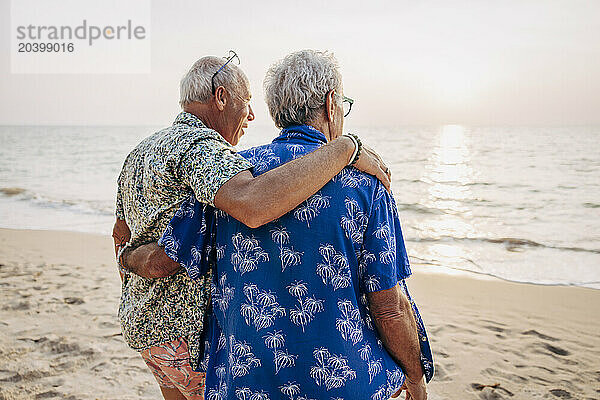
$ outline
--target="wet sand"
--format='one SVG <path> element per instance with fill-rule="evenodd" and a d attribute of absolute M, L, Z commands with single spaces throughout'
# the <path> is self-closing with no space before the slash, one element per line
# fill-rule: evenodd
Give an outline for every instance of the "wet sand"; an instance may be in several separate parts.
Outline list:
<path fill-rule="evenodd" d="M 116 314 L 121 284 L 112 255 L 112 238 L 78 233 L 0 229 L 0 399 L 161 399 L 155 380 L 137 353 L 126 346 L 122 340 Z M 549 287 L 421 272 L 429 267 L 414 265 L 415 274 L 409 281 L 411 292 L 418 303 L 432 342 L 437 371 L 429 390 L 432 399 L 600 399 L 600 291 L 570 287 Z"/>

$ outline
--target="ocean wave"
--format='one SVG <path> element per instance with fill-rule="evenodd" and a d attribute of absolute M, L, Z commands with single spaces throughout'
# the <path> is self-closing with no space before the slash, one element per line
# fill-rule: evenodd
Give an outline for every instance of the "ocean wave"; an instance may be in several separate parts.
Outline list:
<path fill-rule="evenodd" d="M 8 197 L 12 196 L 16 196 L 22 194 L 27 190 L 22 188 L 16 187 L 7 187 L 5 188 L 0 188 L 0 193 Z"/>
<path fill-rule="evenodd" d="M 587 208 L 600 208 L 600 204 L 587 202 L 582 204 L 584 205 L 583 206 Z"/>
<path fill-rule="evenodd" d="M 584 252 L 596 254 L 600 254 L 600 249 L 592 249 L 577 247 L 553 245 L 540 243 L 532 240 L 519 238 L 512 238 L 508 237 L 500 238 L 474 237 L 463 237 L 442 236 L 435 238 L 428 237 L 420 238 L 411 238 L 406 240 L 419 243 L 424 243 L 428 242 L 435 243 L 445 243 L 454 241 L 459 242 L 480 242 L 498 244 L 503 244 L 508 251 L 519 251 L 526 247 L 541 248 L 545 248 L 565 251 Z"/>
<path fill-rule="evenodd" d="M 412 183 L 429 184 L 429 183 L 422 179 L 417 179 L 399 178 L 393 178 L 393 182 L 396 183 Z"/>
<path fill-rule="evenodd" d="M 471 182 L 463 184 L 466 186 L 489 186 L 494 185 L 494 183 L 484 182 Z"/>
<path fill-rule="evenodd" d="M 402 203 L 396 202 L 399 211 L 405 211 L 403 210 L 412 211 L 421 214 L 441 215 L 447 213 L 443 210 L 442 210 L 425 206 L 415 203 Z"/>
<path fill-rule="evenodd" d="M 101 201 L 93 201 L 81 199 L 59 199 L 33 192 L 24 188 L 16 187 L 7 187 L 5 188 L 0 188 L 0 194 L 7 198 L 14 200 L 29 202 L 41 208 L 46 208 L 61 209 L 82 214 L 109 215 L 114 215 L 114 210 L 113 206 Z"/>
<path fill-rule="evenodd" d="M 510 207 L 510 205 L 496 202 L 482 198 L 455 199 L 448 197 L 436 197 L 428 204 L 440 204 L 440 207 L 422 205 L 422 203 L 406 203 L 396 202 L 399 211 L 405 211 L 414 212 L 418 214 L 433 215 L 456 214 L 460 214 L 468 209 L 465 208 L 470 205 L 475 205 L 483 207 L 490 207 L 494 208 L 505 207 Z M 452 204 L 452 207 L 444 207 L 443 204 Z M 458 203 L 460 206 L 453 206 Z"/>
<path fill-rule="evenodd" d="M 442 260 L 431 258 L 420 257 L 409 253 L 409 258 L 412 260 L 416 260 L 415 264 L 427 265 L 437 268 L 441 268 L 442 272 L 449 270 L 459 271 L 481 276 L 497 278 L 509 282 L 514 282 L 538 285 L 547 286 L 569 286 L 584 287 L 594 289 L 600 289 L 600 281 L 595 280 L 581 281 L 574 281 L 556 280 L 542 281 L 531 279 L 524 279 L 510 278 L 497 273 L 482 270 L 477 264 L 473 263 L 479 268 L 473 269 L 466 267 L 461 267 L 454 265 L 449 267 L 447 260 Z M 465 261 L 473 261 L 468 259 L 464 258 Z"/>

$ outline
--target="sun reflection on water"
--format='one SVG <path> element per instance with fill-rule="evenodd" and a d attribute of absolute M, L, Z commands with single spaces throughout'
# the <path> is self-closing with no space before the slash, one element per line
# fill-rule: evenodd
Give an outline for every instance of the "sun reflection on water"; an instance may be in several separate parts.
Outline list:
<path fill-rule="evenodd" d="M 436 144 L 428 161 L 422 180 L 429 184 L 426 197 L 421 200 L 422 204 L 428 208 L 435 210 L 438 214 L 421 222 L 417 227 L 422 238 L 437 239 L 446 237 L 451 238 L 475 237 L 475 229 L 469 221 L 471 213 L 471 209 L 468 202 L 474 198 L 468 184 L 473 182 L 473 170 L 471 165 L 468 133 L 464 126 L 456 125 L 447 125 L 442 127 L 436 139 Z M 424 250 L 426 258 L 450 265 L 457 266 L 472 259 L 469 249 L 459 245 L 449 245 L 438 243 L 430 243 L 425 246 Z"/>
<path fill-rule="evenodd" d="M 468 185 L 473 182 L 473 173 L 470 162 L 470 153 L 468 139 L 465 128 L 459 125 L 445 125 L 441 130 L 437 140 L 437 144 L 433 150 L 426 168 L 424 180 L 430 184 L 428 191 L 429 195 L 425 202 L 427 206 L 450 213 L 462 213 L 469 211 L 461 200 L 467 200 L 473 197 Z"/>

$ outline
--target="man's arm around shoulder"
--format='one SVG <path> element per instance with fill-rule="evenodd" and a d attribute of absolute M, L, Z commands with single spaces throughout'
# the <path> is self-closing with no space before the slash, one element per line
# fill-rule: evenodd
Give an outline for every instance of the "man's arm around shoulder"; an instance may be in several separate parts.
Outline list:
<path fill-rule="evenodd" d="M 318 191 L 348 164 L 355 148 L 352 140 L 343 136 L 325 145 L 313 152 L 271 170 L 255 178 L 248 170 L 239 173 L 222 185 L 217 192 L 214 199 L 215 206 L 224 211 L 249 227 L 254 228 L 261 226 L 289 212 Z M 389 191 L 390 185 L 390 178 L 389 171 L 379 156 L 367 147 L 363 147 L 363 151 L 355 167 L 378 178 Z"/>

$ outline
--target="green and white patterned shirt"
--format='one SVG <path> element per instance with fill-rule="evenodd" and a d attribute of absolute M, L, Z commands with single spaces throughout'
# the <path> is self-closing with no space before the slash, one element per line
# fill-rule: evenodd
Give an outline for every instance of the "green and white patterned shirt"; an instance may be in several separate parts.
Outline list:
<path fill-rule="evenodd" d="M 119 177 L 116 205 L 116 217 L 125 220 L 131 231 L 131 239 L 127 246 L 135 247 L 147 243 L 157 241 L 182 202 L 194 193 L 198 201 L 213 205 L 216 192 L 227 181 L 240 172 L 252 168 L 252 164 L 236 153 L 234 148 L 217 132 L 208 128 L 196 116 L 183 111 L 177 117 L 171 127 L 165 128 L 143 140 L 127 157 Z M 187 339 L 192 366 L 196 366 L 200 354 L 204 315 L 209 302 L 210 276 L 193 282 L 184 270 L 169 278 L 146 279 L 125 270 L 119 314 L 124 339 L 129 346 L 136 350 L 141 351 L 155 345 L 180 338 Z"/>

